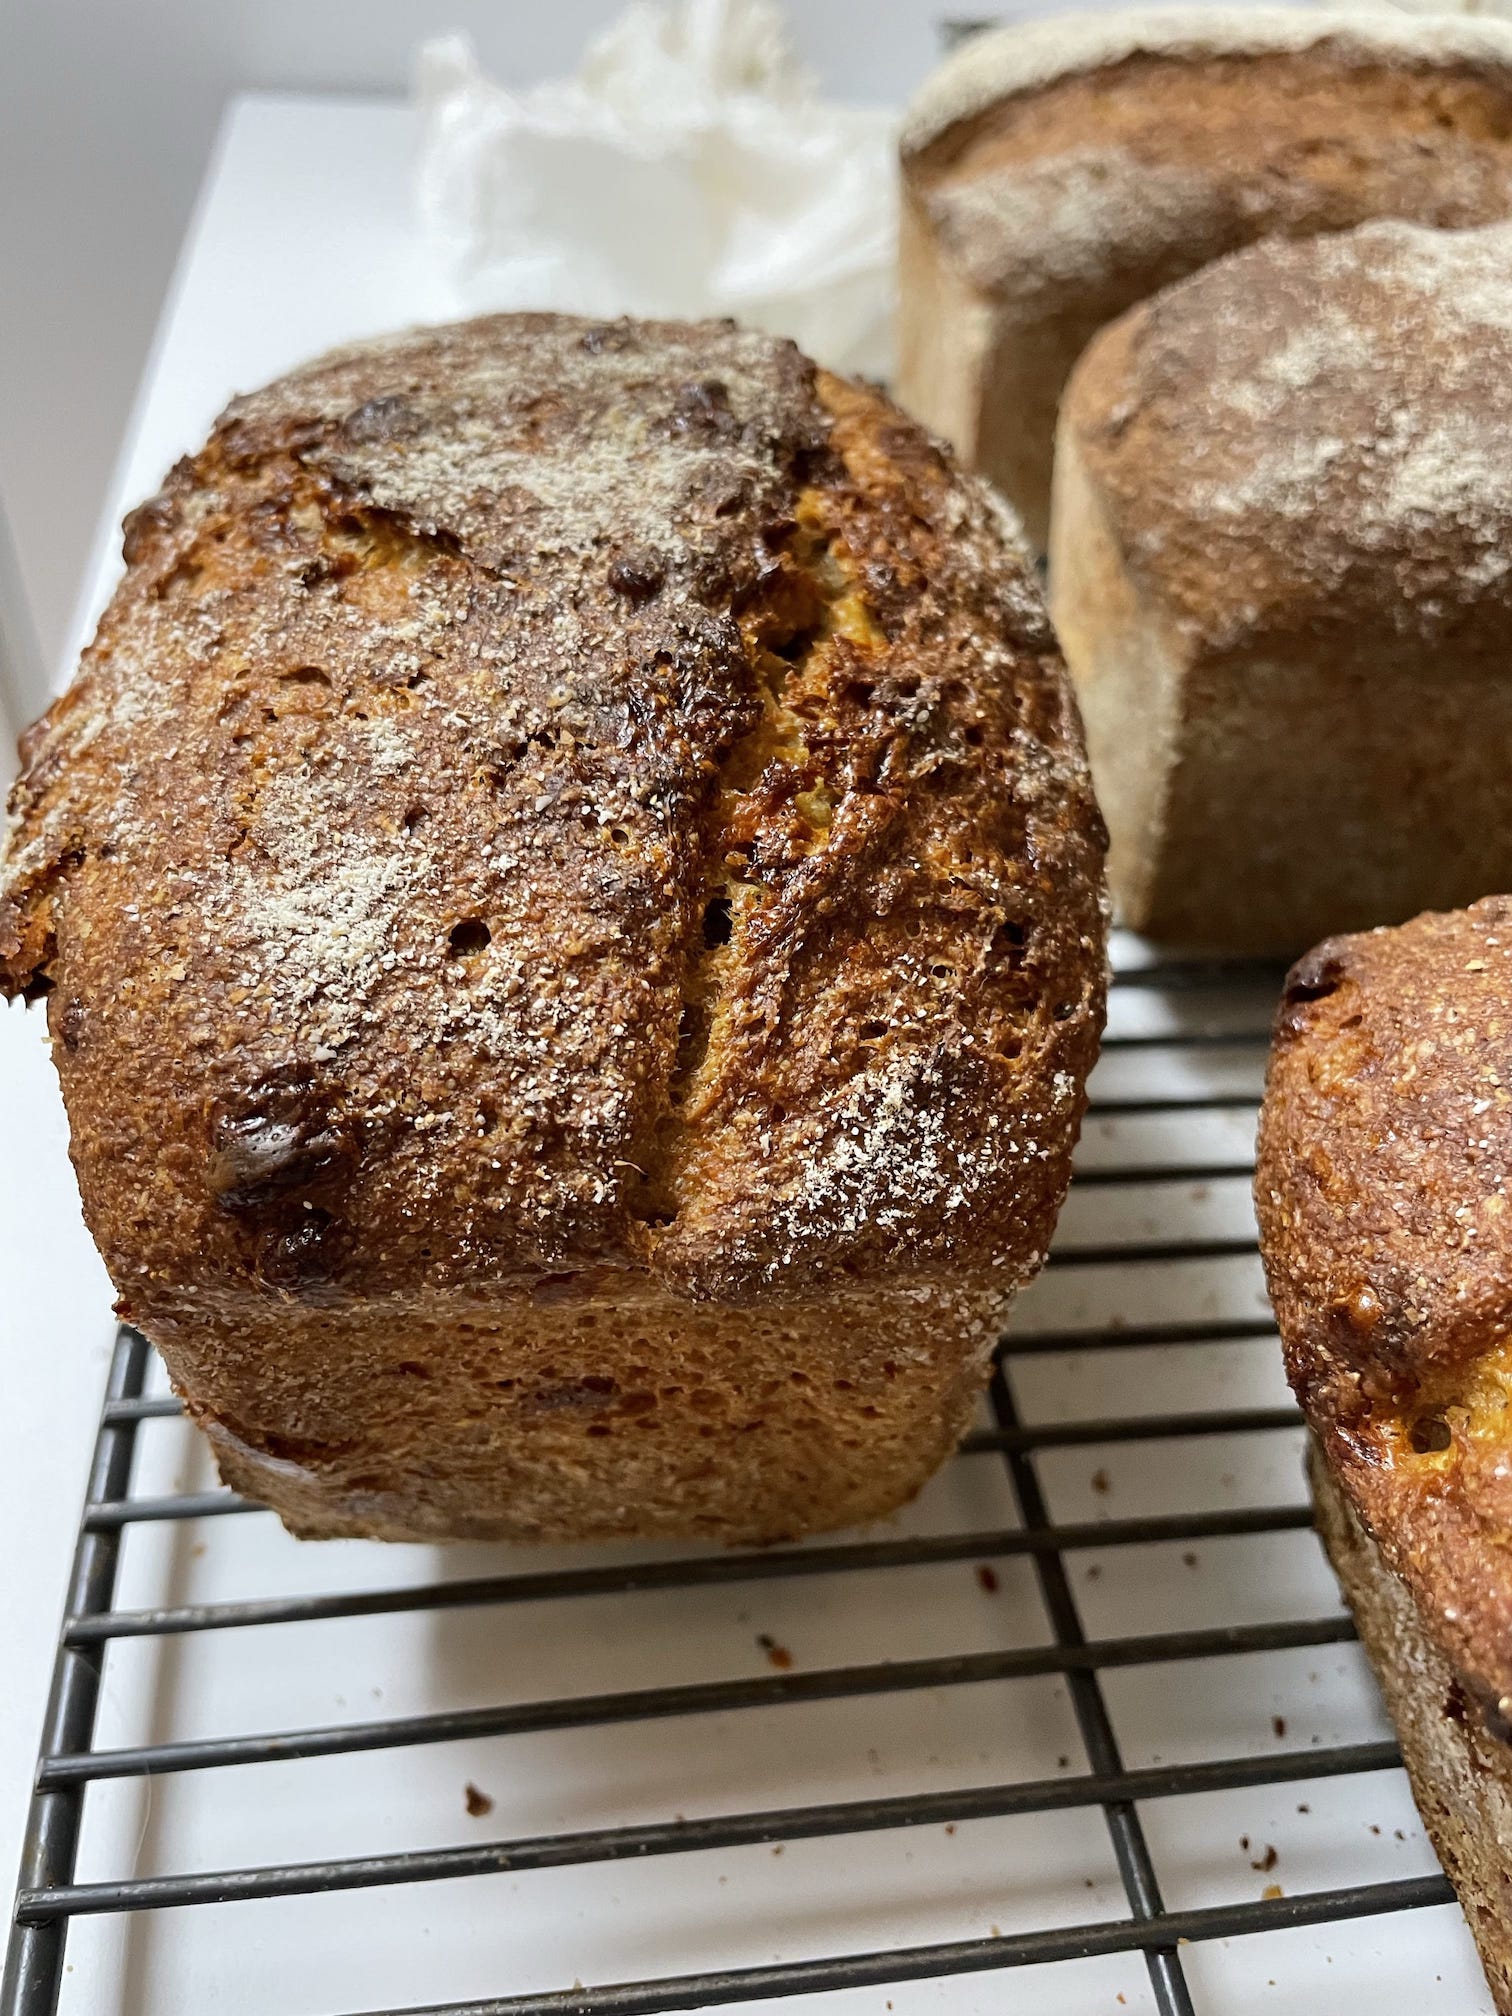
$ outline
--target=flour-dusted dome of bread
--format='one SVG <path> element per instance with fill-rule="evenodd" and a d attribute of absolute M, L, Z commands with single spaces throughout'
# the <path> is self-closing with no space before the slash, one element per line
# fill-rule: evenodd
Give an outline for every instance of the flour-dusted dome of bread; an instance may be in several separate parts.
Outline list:
<path fill-rule="evenodd" d="M 1418 1601 L 1427 1631 L 1456 1667 L 1491 1703 L 1512 1694 L 1512 1196 L 1512 898 L 1493 897 L 1460 912 L 1423 915 L 1405 926 L 1324 942 L 1292 970 L 1280 1006 L 1260 1135 L 1256 1195 L 1267 1274 L 1294 1388 L 1320 1440 L 1330 1470 Z"/>
<path fill-rule="evenodd" d="M 1455 906 L 1512 883 L 1512 821 L 1501 754 L 1512 729 L 1512 224 L 1451 233 L 1386 221 L 1305 241 L 1267 240 L 1225 257 L 1131 310 L 1094 338 L 1068 383 L 1059 427 L 1050 559 L 1052 607 L 1083 706 L 1098 787 L 1112 835 L 1110 876 L 1126 921 L 1158 937 L 1291 955 L 1320 937 Z"/>
<path fill-rule="evenodd" d="M 1302 242 L 1269 240 L 1236 253 L 1156 296 L 1096 338 L 1073 375 L 1064 412 L 1072 450 L 1104 495 L 1130 565 L 1158 589 L 1174 616 L 1229 645 L 1310 628 L 1384 622 L 1462 652 L 1480 641 L 1494 666 L 1505 657 L 1512 586 L 1512 224 L 1449 233 L 1388 222 Z M 1476 638 L 1474 615 L 1491 631 Z"/>
<path fill-rule="evenodd" d="M 601 323 L 526 314 L 359 344 L 238 402 L 127 527 L 127 572 L 74 687 L 29 739 L 0 886 L 0 984 L 47 996 L 86 1210 L 128 1312 L 156 1337 L 240 1464 L 307 1469 L 299 1519 L 382 1497 L 384 1530 L 409 1530 L 416 1497 L 511 1406 L 529 1478 L 501 1508 L 498 1453 L 434 1530 L 785 1530 L 894 1503 L 947 1448 L 1007 1294 L 1039 1264 L 1066 1185 L 1103 999 L 1102 844 L 1073 699 L 1017 532 L 994 495 L 876 392 L 821 374 L 789 344 L 724 325 Z M 769 1451 L 644 1481 L 582 1438 L 629 1395 L 729 1449 L 752 1408 L 769 1423 Z M 832 1409 L 918 1424 L 905 1474 L 856 1440 L 852 1497 L 817 1476 L 812 1449 L 844 1438 L 796 1385 L 832 1347 L 861 1368 L 822 1380 Z M 417 1420 L 415 1396 L 352 1369 L 392 1357 L 457 1390 L 409 1473 L 393 1457 Z M 805 1499 L 770 1451 L 791 1430 L 807 1437 Z M 901 1397 L 936 1351 L 928 1404 Z M 730 1319 L 689 1344 L 700 1306 Z M 291 1308 L 308 1324 L 289 1367 Z"/>
<path fill-rule="evenodd" d="M 1266 236 L 1304 237 L 1390 216 L 1441 227 L 1467 227 L 1512 215 L 1512 22 L 1298 9 L 1216 7 L 1089 14 L 1015 25 L 967 41 L 922 89 L 905 124 L 900 397 L 999 482 L 1041 544 L 1046 536 L 1055 409 L 1067 374 L 1094 331 L 1136 302 L 1223 254 Z"/>

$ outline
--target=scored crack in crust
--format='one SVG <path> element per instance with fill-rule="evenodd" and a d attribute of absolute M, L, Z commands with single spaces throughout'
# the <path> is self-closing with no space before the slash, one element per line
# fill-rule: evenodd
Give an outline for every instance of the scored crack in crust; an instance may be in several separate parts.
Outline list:
<path fill-rule="evenodd" d="M 1512 1203 L 1512 899 L 1495 896 L 1459 912 L 1423 915 L 1405 926 L 1326 941 L 1293 969 L 1282 998 L 1260 1131 L 1256 1195 L 1267 1274 L 1292 1382 L 1333 1474 L 1415 1599 L 1430 1634 L 1505 1735 L 1512 1682 Z"/>
<path fill-rule="evenodd" d="M 377 1302 L 426 1336 L 503 1308 L 790 1307 L 840 1292 L 954 1296 L 976 1366 L 991 1312 L 1039 1264 L 1064 1191 L 1103 1007 L 1102 845 L 1073 699 L 1014 527 L 991 493 L 877 393 L 818 372 L 791 345 L 724 325 L 626 324 L 524 314 L 359 344 L 231 406 L 210 439 L 127 524 L 127 573 L 73 686 L 28 739 L 0 881 L 0 988 L 46 997 L 87 1215 L 130 1315 L 192 1371 L 233 1437 L 300 1462 L 339 1439 L 280 1338 L 257 1345 L 282 1382 L 276 1399 L 204 1341 L 323 1312 L 300 1349 L 391 1356 L 351 1327 Z"/>

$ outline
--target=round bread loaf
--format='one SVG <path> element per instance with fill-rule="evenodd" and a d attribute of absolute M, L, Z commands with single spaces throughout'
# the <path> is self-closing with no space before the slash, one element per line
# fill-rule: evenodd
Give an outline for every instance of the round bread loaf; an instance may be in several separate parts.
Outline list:
<path fill-rule="evenodd" d="M 1062 385 L 1095 330 L 1136 302 L 1225 253 L 1269 235 L 1308 236 L 1391 216 L 1443 227 L 1467 227 L 1512 215 L 1512 23 L 1461 18 L 1221 7 L 1080 15 L 1011 27 L 967 41 L 923 88 L 904 127 L 899 398 L 1005 490 L 1040 547 L 1047 537 L 1054 422 Z"/>
<path fill-rule="evenodd" d="M 234 1484 L 268 1498 L 299 1531 L 413 1537 L 686 1533 L 759 1541 L 882 1513 L 917 1488 L 963 1427 L 1011 1292 L 1039 1265 L 1065 1188 L 1103 1008 L 1102 844 L 1073 699 L 1017 533 L 991 492 L 878 394 L 818 372 L 791 345 L 733 328 L 509 316 L 394 337 L 338 353 L 229 408 L 210 439 L 127 524 L 127 572 L 73 687 L 28 739 L 0 881 L 0 987 L 46 996 L 85 1208 L 130 1319 L 156 1340 Z"/>
<path fill-rule="evenodd" d="M 1454 233 L 1386 222 L 1297 243 L 1273 238 L 1220 260 L 1127 313 L 1093 340 L 1068 384 L 1059 430 L 1051 543 L 1051 604 L 1085 715 L 1098 792 L 1112 832 L 1111 878 L 1123 921 L 1160 939 L 1290 955 L 1323 936 L 1461 904 L 1512 883 L 1512 816 L 1501 759 L 1512 733 L 1512 224 Z"/>

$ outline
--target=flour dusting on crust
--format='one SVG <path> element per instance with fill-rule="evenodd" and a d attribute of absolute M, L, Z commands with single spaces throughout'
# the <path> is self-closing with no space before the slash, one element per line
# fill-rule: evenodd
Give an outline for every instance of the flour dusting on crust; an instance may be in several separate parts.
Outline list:
<path fill-rule="evenodd" d="M 240 1291 L 342 1302 L 433 1293 L 520 1296 L 597 1269 L 700 1301 L 800 1297 L 835 1281 L 977 1279 L 998 1298 L 1037 1261 L 1064 1188 L 1102 1004 L 1101 842 L 1073 703 L 1015 525 L 991 493 L 878 394 L 819 374 L 789 345 L 722 325 L 640 325 L 512 315 L 355 346 L 232 405 L 209 441 L 127 525 L 127 573 L 74 688 L 31 741 L 0 876 L 0 985 L 47 993 L 87 1211 L 136 1313 L 221 1309 Z"/>
<path fill-rule="evenodd" d="M 1072 418 L 1112 495 L 1130 552 L 1177 600 L 1198 589 L 1187 556 L 1199 547 L 1220 569 L 1236 602 L 1251 594 L 1251 572 L 1267 569 L 1269 603 L 1312 606 L 1304 592 L 1375 594 L 1380 613 L 1431 623 L 1504 582 L 1512 554 L 1512 225 L 1445 233 L 1385 222 L 1299 244 L 1269 242 L 1238 252 L 1156 298 L 1098 346 L 1071 395 Z"/>
<path fill-rule="evenodd" d="M 1512 69 L 1512 24 L 1460 15 L 1416 16 L 1350 10 L 1216 6 L 1149 10 L 1089 11 L 1015 24 L 967 39 L 933 74 L 912 102 L 901 140 L 905 157 L 927 147 L 955 124 L 968 120 L 1001 100 L 1043 88 L 1063 78 L 1119 65 L 1141 56 L 1196 62 L 1229 56 L 1258 56 L 1305 51 L 1326 43 L 1337 60 L 1364 64 L 1389 59 L 1468 62 Z"/>

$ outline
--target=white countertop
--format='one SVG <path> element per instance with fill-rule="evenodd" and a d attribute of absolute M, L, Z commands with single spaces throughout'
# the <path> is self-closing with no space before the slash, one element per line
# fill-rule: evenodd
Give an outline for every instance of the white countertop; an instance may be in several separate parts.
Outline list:
<path fill-rule="evenodd" d="M 96 2016 L 278 2016 L 644 1976 L 1122 1916 L 1125 1905 L 1096 1808 L 982 1823 L 737 1851 L 306 1899 L 86 1920 L 70 1938 L 65 2010 Z M 1063 1682 L 1050 1678 L 501 1740 L 102 1785 L 91 1792 L 81 1874 L 200 1868 L 513 1835 L 1084 1769 Z M 1010 1554 L 987 1581 L 963 1561 L 948 1570 L 776 1578 L 757 1587 L 433 1613 L 128 1641 L 112 1648 L 100 1714 L 103 1743 L 314 1724 L 768 1669 L 759 1632 L 774 1633 L 805 1668 L 1046 1641 L 1028 1562 Z M 204 432 L 226 399 L 338 341 L 459 310 L 410 218 L 411 115 L 394 105 L 255 97 L 231 106 L 168 304 L 97 547 L 90 620 L 117 575 L 118 520 Z M 0 1641 L 0 1888 L 12 1881 L 61 1599 L 111 1338 L 110 1290 L 80 1222 L 40 1015 L 0 1013 L 0 1308 L 5 1314 L 0 1504 L 5 1616 Z M 1173 1906 L 1259 1898 L 1271 1867 L 1250 1854 L 1274 1843 L 1287 1893 L 1427 1872 L 1435 1866 L 1398 1772 L 1149 1802 L 1143 1811 Z M 1466 2016 L 1491 2009 L 1457 1913 L 1441 1909 L 1196 1946 L 1184 1955 L 1200 2010 L 1241 2016 L 1369 2002 L 1383 2016 Z M 1268 1656 L 1115 1673 L 1109 1691 L 1130 1765 L 1359 1741 L 1386 1733 L 1358 1648 L 1332 1644 Z M 1179 1549 L 1140 1546 L 1075 1557 L 1076 1596 L 1093 1637 L 1337 1613 L 1338 1595 L 1308 1533 Z M 298 1546 L 258 1515 L 132 1530 L 120 1606 L 399 1585 L 527 1563 L 519 1552 Z M 1054 1519 L 1300 1502 L 1296 1430 L 1049 1452 L 1041 1467 Z M 1283 1402 L 1273 1339 L 1250 1343 L 1056 1354 L 1026 1361 L 1019 1388 L 1037 1420 Z M 1154 2009 L 1142 1961 L 1131 1955 L 774 2004 L 813 2016 L 980 2016 L 1005 2004 L 1041 2016 Z M 1264 1302 L 1252 1253 L 1239 1263 L 1052 1269 L 1022 1301 L 1028 1322 L 1056 1329 L 1121 1320 L 1255 1318 Z M 1063 1228 L 1079 1239 L 1243 1234 L 1251 1222 L 1243 1179 L 1074 1193 Z M 1010 1530 L 1018 1519 L 1000 1462 L 961 1458 L 898 1520 L 898 1532 Z M 1086 1155 L 1243 1159 L 1252 1111 L 1089 1127 Z M 1104 1087 L 1253 1091 L 1262 1051 L 1111 1054 L 1098 1073 Z M 142 1435 L 138 1490 L 194 1489 L 211 1479 L 186 1425 L 164 1421 Z M 1118 1013 L 1135 1033 L 1179 1027 L 1188 1005 L 1126 989 Z M 492 1821 L 467 1818 L 461 1790 L 469 1777 L 498 1797 Z"/>

